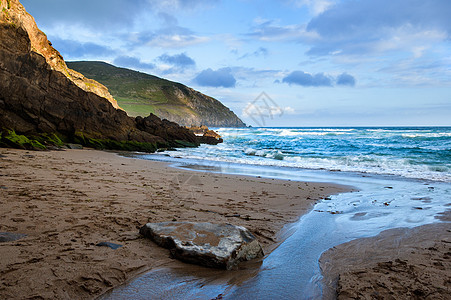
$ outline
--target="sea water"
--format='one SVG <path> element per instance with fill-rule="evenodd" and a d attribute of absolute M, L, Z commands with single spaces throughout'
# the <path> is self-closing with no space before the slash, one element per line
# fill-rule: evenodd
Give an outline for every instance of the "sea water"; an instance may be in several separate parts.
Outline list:
<path fill-rule="evenodd" d="M 299 168 L 304 169 L 321 169 L 335 171 L 343 171 L 398 175 L 403 177 L 434 180 L 447 182 L 451 182 L 451 127 L 396 127 L 394 128 L 239 128 L 219 128 L 215 129 L 224 139 L 224 143 L 214 146 L 206 145 L 193 149 L 181 149 L 176 152 L 167 152 L 172 157 L 178 157 L 199 160 L 203 162 L 216 161 L 241 164 Z"/>
<path fill-rule="evenodd" d="M 227 280 L 215 273 L 201 276 L 169 269 L 154 270 L 107 295 L 104 299 L 161 299 L 166 298 L 191 299 L 209 299 L 221 294 L 226 299 L 316 299 L 322 296 L 321 275 L 318 261 L 321 254 L 329 248 L 353 239 L 377 235 L 383 230 L 400 227 L 413 227 L 440 221 L 437 217 L 451 206 L 451 127 L 433 127 L 410 128 L 246 128 L 238 129 L 220 128 L 216 129 L 224 138 L 224 143 L 216 146 L 204 145 L 200 147 L 146 156 L 140 158 L 169 161 L 176 167 L 217 172 L 303 181 L 330 182 L 358 187 L 358 192 L 340 194 L 319 201 L 311 212 L 301 217 L 299 221 L 291 226 L 291 235 L 281 245 L 265 258 L 257 273 L 246 280 L 234 280 L 234 276 L 242 278 L 241 272 L 229 272 Z"/>

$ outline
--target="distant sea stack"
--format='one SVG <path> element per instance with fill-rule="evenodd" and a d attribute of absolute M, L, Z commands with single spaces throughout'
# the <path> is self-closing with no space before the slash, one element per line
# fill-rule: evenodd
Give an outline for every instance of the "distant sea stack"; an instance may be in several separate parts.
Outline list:
<path fill-rule="evenodd" d="M 73 142 L 97 148 L 145 151 L 150 152 L 162 147 L 197 146 L 199 142 L 195 135 L 187 129 L 167 120 L 163 120 L 153 115 L 137 118 L 130 117 L 119 107 L 105 86 L 68 68 L 60 53 L 54 49 L 44 33 L 38 29 L 33 17 L 27 13 L 18 0 L 0 0 L 0 146 L 7 146 L 27 148 L 46 148 L 47 144 L 61 144 L 65 142 Z"/>
<path fill-rule="evenodd" d="M 205 125 L 209 127 L 244 127 L 246 126 L 232 111 L 217 100 L 201 93 L 180 83 L 170 81 L 151 75 L 123 68 L 119 68 L 103 62 L 89 61 L 82 61 L 78 62 L 67 62 L 68 66 L 90 78 L 93 78 L 106 86 L 122 108 L 131 116 L 142 116 L 152 113 L 163 119 L 167 119 L 184 126 L 198 126 Z"/>

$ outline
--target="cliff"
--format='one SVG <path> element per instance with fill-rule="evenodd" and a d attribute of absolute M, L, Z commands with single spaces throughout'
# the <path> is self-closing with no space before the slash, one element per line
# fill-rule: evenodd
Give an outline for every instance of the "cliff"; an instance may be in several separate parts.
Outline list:
<path fill-rule="evenodd" d="M 205 125 L 211 127 L 245 127 L 245 125 L 234 113 L 219 101 L 184 85 L 147 74 L 123 68 L 119 68 L 103 62 L 87 61 L 82 61 L 78 62 L 67 62 L 68 66 L 82 73 L 87 76 L 96 80 L 107 86 L 109 90 L 122 108 L 131 116 L 140 116 L 152 113 L 162 118 L 170 120 L 184 126 L 198 126 Z"/>
<path fill-rule="evenodd" d="M 145 118 L 134 119 L 130 117 L 120 108 L 104 86 L 94 80 L 88 79 L 79 73 L 68 68 L 59 52 L 54 49 L 44 33 L 38 29 L 32 16 L 28 14 L 18 0 L 0 0 L 0 145 L 13 146 L 21 146 L 27 148 L 45 148 L 45 144 L 59 144 L 64 141 L 80 143 L 84 145 L 101 148 L 147 151 L 154 151 L 159 147 L 196 146 L 198 141 L 192 132 L 176 124 L 152 115 Z"/>

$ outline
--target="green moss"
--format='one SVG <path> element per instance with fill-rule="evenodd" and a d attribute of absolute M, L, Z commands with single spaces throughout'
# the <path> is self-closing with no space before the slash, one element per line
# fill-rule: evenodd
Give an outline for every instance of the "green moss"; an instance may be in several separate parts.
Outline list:
<path fill-rule="evenodd" d="M 156 151 L 158 147 L 155 143 L 147 143 L 132 141 L 117 141 L 106 139 L 99 139 L 87 138 L 85 146 L 91 147 L 97 149 L 103 150 L 105 149 L 112 150 L 131 151 L 135 151 L 152 153 Z"/>
<path fill-rule="evenodd" d="M 76 144 L 86 145 L 86 140 L 84 136 L 83 132 L 77 131 L 74 134 L 73 138 L 73 142 L 78 143 Z"/>
<path fill-rule="evenodd" d="M 155 143 L 148 143 L 133 141 L 117 141 L 109 139 L 99 139 L 87 137 L 83 132 L 76 132 L 74 136 L 73 141 L 84 146 L 93 148 L 101 150 L 112 150 L 131 151 L 135 151 L 152 153 L 156 151 L 160 147 L 165 147 L 168 145 L 159 145 Z"/>
<path fill-rule="evenodd" d="M 47 148 L 37 140 L 29 138 L 24 135 L 19 135 L 13 130 L 3 129 L 0 135 L 0 146 L 12 147 L 14 148 L 34 150 L 44 150 Z"/>
<path fill-rule="evenodd" d="M 55 133 L 44 133 L 33 137 L 42 144 L 45 145 L 62 146 L 65 144 L 62 139 L 66 139 L 65 138 L 61 136 L 62 137 L 59 136 Z"/>
<path fill-rule="evenodd" d="M 193 148 L 199 146 L 197 145 L 186 141 L 180 140 L 175 140 L 175 145 L 172 146 L 177 147 L 181 147 L 179 146 L 184 147 Z"/>
<path fill-rule="evenodd" d="M 194 147 L 199 146 L 189 142 L 180 140 L 169 143 L 157 143 L 130 141 L 118 141 L 107 139 L 94 138 L 87 136 L 84 132 L 78 131 L 74 133 L 74 135 L 68 137 L 57 133 L 44 133 L 27 136 L 18 134 L 13 130 L 3 129 L 0 132 L 0 147 L 8 147 L 32 150 L 44 150 L 51 146 L 54 147 L 61 147 L 68 143 L 73 143 L 80 144 L 84 146 L 101 150 L 137 151 L 142 152 L 152 153 L 156 151 L 160 148 L 177 147 Z"/>

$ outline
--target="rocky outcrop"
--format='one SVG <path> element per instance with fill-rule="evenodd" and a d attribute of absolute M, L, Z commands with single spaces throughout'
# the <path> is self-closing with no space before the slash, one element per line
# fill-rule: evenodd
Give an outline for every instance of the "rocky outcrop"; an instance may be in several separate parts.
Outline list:
<path fill-rule="evenodd" d="M 123 68 L 119 68 L 103 62 L 89 61 L 82 61 L 78 62 L 68 62 L 68 66 L 84 74 L 84 75 L 97 80 L 107 86 L 112 94 L 131 116 L 138 116 L 147 115 L 151 112 L 163 119 L 169 120 L 185 126 L 196 126 L 205 125 L 211 127 L 245 127 L 245 124 L 228 108 L 219 101 L 184 85 L 147 74 Z"/>
<path fill-rule="evenodd" d="M 196 146 L 199 144 L 198 140 L 194 134 L 187 129 L 182 127 L 175 123 L 164 119 L 162 120 L 158 117 L 152 114 L 145 118 L 140 117 L 136 117 L 137 128 L 147 133 L 164 138 L 165 140 L 174 141 L 173 146 L 188 146 Z"/>
<path fill-rule="evenodd" d="M 189 222 L 165 222 L 161 223 L 148 223 L 140 229 L 140 233 L 144 236 L 148 237 L 161 246 L 170 249 L 173 256 L 178 259 L 190 263 L 197 264 L 209 267 L 220 268 L 229 270 L 240 262 L 262 257 L 263 253 L 261 246 L 257 240 L 245 227 L 228 224 L 196 223 Z"/>
<path fill-rule="evenodd" d="M 21 143 L 22 135 L 29 137 L 52 136 L 51 142 L 56 139 L 69 142 L 73 142 L 97 148 L 105 148 L 153 152 L 159 147 L 198 146 L 195 136 L 185 128 L 173 123 L 162 121 L 153 116 L 147 117 L 154 121 L 150 123 L 127 116 L 126 112 L 118 108 L 117 104 L 104 86 L 68 68 L 60 54 L 53 48 L 43 32 L 38 29 L 32 17 L 25 10 L 18 0 L 0 0 L 0 145 L 14 146 Z M 26 142 L 21 145 L 33 145 L 33 143 Z"/>
<path fill-rule="evenodd" d="M 201 126 L 196 126 L 188 127 L 188 129 L 196 135 L 197 140 L 199 143 L 215 145 L 223 142 L 223 140 L 221 136 L 216 132 L 212 130 L 210 130 L 207 126 L 203 125 Z"/>

